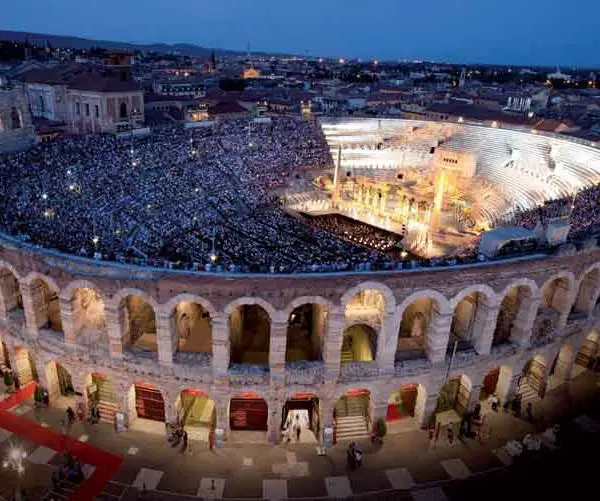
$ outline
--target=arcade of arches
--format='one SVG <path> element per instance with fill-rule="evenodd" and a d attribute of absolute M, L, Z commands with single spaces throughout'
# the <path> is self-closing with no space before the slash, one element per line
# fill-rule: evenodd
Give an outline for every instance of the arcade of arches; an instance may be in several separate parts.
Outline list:
<path fill-rule="evenodd" d="M 175 307 L 172 320 L 175 328 L 177 343 L 177 350 L 183 352 L 212 353 L 212 328 L 210 314 L 201 305 L 191 302 L 181 302 Z"/>
<path fill-rule="evenodd" d="M 245 304 L 236 308 L 229 316 L 230 356 L 230 360 L 232 364 L 241 364 L 245 363 L 250 364 L 269 365 L 269 356 L 271 321 L 269 315 L 261 306 L 253 304 Z"/>
<path fill-rule="evenodd" d="M 288 321 L 285 358 L 286 362 L 293 362 L 305 360 L 310 361 L 318 361 L 322 360 L 323 343 L 326 325 L 326 319 L 328 314 L 327 307 L 320 304 L 312 304 L 308 303 L 295 308 L 290 315 Z"/>

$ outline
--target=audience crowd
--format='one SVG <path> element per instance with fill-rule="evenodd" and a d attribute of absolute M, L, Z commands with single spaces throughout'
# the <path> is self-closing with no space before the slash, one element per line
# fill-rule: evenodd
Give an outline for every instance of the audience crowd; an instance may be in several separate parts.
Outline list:
<path fill-rule="evenodd" d="M 332 167 L 329 148 L 318 124 L 283 116 L 265 124 L 246 119 L 225 121 L 193 129 L 174 127 L 154 129 L 150 136 L 126 139 L 105 135 L 71 137 L 40 144 L 26 152 L 0 157 L 0 228 L 7 233 L 34 244 L 84 256 L 121 261 L 135 257 L 150 265 L 163 265 L 162 261 L 195 263 L 203 269 L 210 262 L 214 268 L 236 271 L 297 271 L 308 267 L 346 269 L 357 264 L 386 258 L 314 227 L 302 225 L 286 214 L 271 190 L 302 169 Z"/>

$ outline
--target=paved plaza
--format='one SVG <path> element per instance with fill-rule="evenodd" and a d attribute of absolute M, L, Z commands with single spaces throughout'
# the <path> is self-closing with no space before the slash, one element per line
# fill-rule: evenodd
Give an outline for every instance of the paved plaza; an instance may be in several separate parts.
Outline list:
<path fill-rule="evenodd" d="M 336 445 L 323 456 L 318 455 L 315 444 L 292 443 L 287 445 L 254 444 L 250 445 L 227 443 L 220 449 L 211 452 L 205 442 L 190 442 L 190 448 L 185 452 L 168 444 L 164 435 L 134 430 L 118 433 L 108 424 L 76 423 L 69 432 L 70 438 L 120 457 L 122 461 L 97 499 L 116 500 L 136 499 L 145 490 L 144 499 L 191 499 L 246 498 L 274 500 L 280 499 L 364 496 L 371 495 L 383 499 L 406 499 L 437 501 L 469 498 L 461 489 L 458 499 L 455 486 L 483 485 L 489 479 L 503 485 L 507 466 L 515 466 L 503 447 L 511 439 L 520 438 L 536 429 L 542 430 L 559 419 L 565 419 L 583 434 L 594 435 L 600 419 L 600 410 L 590 407 L 600 396 L 598 377 L 587 372 L 567 385 L 553 390 L 534 407 L 538 422 L 533 425 L 502 411 L 488 415 L 489 432 L 482 442 L 469 440 L 448 445 L 443 439 L 431 448 L 425 431 L 411 431 L 387 436 L 382 447 L 366 442 L 360 444 L 365 454 L 363 467 L 353 471 L 347 470 L 344 444 Z M 11 446 L 18 445 L 27 452 L 26 471 L 22 484 L 28 488 L 30 499 L 50 499 L 50 474 L 62 462 L 62 454 L 29 438 L 23 439 L 17 434 L 0 428 L 0 452 L 4 457 Z M 36 408 L 29 399 L 10 409 L 9 413 L 21 420 L 31 420 L 47 430 L 59 431 L 64 410 L 56 408 Z M 0 495 L 7 498 L 17 481 L 4 471 Z"/>

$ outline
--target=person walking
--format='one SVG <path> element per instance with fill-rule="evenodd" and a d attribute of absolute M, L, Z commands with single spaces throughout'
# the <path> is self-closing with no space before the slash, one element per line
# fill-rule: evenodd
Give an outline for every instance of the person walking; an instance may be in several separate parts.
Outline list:
<path fill-rule="evenodd" d="M 454 431 L 452 423 L 449 423 L 447 427 L 447 437 L 449 445 L 451 446 L 453 445 L 454 437 Z"/>

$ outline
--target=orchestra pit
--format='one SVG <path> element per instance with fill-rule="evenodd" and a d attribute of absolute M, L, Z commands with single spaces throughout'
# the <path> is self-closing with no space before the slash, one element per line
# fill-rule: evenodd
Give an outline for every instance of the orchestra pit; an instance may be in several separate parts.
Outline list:
<path fill-rule="evenodd" d="M 302 419 L 304 441 L 329 443 L 368 436 L 375 422 L 385 420 L 389 434 L 459 420 L 479 402 L 485 410 L 492 396 L 504 401 L 519 392 L 536 403 L 548 390 L 592 369 L 599 356 L 600 302 L 599 200 L 600 150 L 594 144 L 504 127 L 399 120 L 264 118 L 207 122 L 197 128 L 159 127 L 144 136 L 94 135 L 59 139 L 0 157 L 0 313 L 1 365 L 17 373 L 22 384 L 35 380 L 48 389 L 52 402 L 98 404 L 103 421 L 118 418 L 129 428 L 183 424 L 197 440 L 238 441 L 280 441 L 289 419 Z"/>

